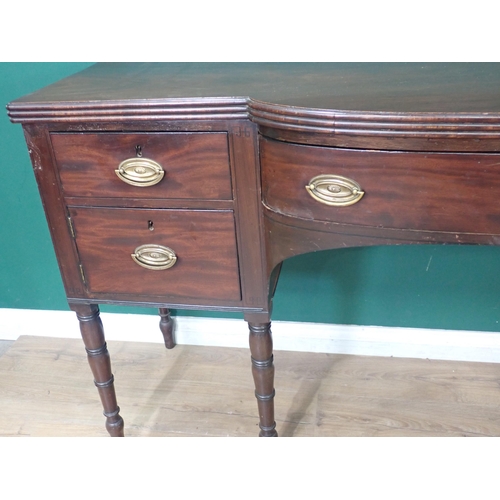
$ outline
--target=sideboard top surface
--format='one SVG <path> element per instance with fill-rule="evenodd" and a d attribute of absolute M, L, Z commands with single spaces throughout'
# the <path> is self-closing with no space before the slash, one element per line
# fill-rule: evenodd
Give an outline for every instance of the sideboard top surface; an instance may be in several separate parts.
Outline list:
<path fill-rule="evenodd" d="M 314 109 L 395 113 L 451 113 L 500 114 L 500 64 L 494 63 L 100 63 L 32 94 L 22 97 L 9 105 L 9 111 L 13 111 L 60 103 L 78 103 L 83 104 L 124 101 L 163 100 L 209 100 L 242 105 L 249 100 L 282 106 Z"/>

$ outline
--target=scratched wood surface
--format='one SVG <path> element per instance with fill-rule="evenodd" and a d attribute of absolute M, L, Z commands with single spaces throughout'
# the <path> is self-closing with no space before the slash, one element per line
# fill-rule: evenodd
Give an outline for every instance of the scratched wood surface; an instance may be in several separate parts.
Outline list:
<path fill-rule="evenodd" d="M 277 351 L 275 355 L 276 371 L 276 413 L 278 433 L 283 436 L 500 436 L 499 387 L 500 364 L 492 364 L 353 356 Z M 254 400 L 249 355 L 246 349 L 221 348 L 179 345 L 169 352 L 160 344 L 109 342 L 118 400 L 125 423 L 125 436 L 254 436 L 258 434 L 256 404 Z M 100 404 L 81 342 L 74 340 L 22 336 L 0 358 L 0 436 L 107 436 Z"/>

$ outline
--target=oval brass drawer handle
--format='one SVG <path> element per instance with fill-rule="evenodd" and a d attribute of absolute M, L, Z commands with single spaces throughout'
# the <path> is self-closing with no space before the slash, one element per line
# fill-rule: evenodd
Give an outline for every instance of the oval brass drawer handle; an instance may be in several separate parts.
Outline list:
<path fill-rule="evenodd" d="M 152 244 L 147 244 L 137 247 L 131 257 L 136 263 L 145 268 L 155 270 L 162 270 L 170 268 L 176 264 L 177 256 L 173 250 L 164 246 Z"/>
<path fill-rule="evenodd" d="M 321 203 L 331 206 L 348 206 L 357 203 L 365 194 L 358 183 L 345 177 L 337 175 L 320 175 L 311 179 L 306 187 L 307 191 L 313 198 Z"/>
<path fill-rule="evenodd" d="M 144 187 L 155 185 L 161 181 L 165 173 L 161 166 L 156 162 L 150 159 L 137 157 L 124 160 L 115 171 L 116 175 L 124 182 L 133 186 Z"/>

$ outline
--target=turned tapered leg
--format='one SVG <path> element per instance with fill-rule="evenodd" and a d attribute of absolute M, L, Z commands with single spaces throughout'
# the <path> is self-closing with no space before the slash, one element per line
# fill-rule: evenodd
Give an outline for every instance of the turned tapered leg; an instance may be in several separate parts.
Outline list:
<path fill-rule="evenodd" d="M 175 341 L 173 331 L 174 327 L 174 323 L 170 315 L 170 310 L 167 308 L 159 308 L 159 314 L 161 318 L 159 326 L 164 338 L 164 342 L 167 349 L 172 349 L 175 345 Z"/>
<path fill-rule="evenodd" d="M 274 417 L 274 380 L 273 349 L 270 323 L 248 323 L 250 332 L 249 339 L 252 364 L 252 372 L 256 389 L 255 394 L 257 399 L 260 421 L 259 425 L 261 430 L 258 436 L 265 437 L 277 437 L 276 424 Z"/>
<path fill-rule="evenodd" d="M 106 428 L 110 435 L 114 437 L 123 437 L 124 433 L 124 424 L 123 420 L 119 414 L 120 410 L 117 403 L 114 386 L 114 379 L 111 369 L 110 357 L 106 345 L 102 323 L 99 314 L 99 309 L 97 305 L 72 305 L 72 309 L 76 312 L 80 325 L 81 334 L 86 350 L 89 364 L 93 374 L 95 383 L 104 409 L 104 415 L 106 418 Z"/>

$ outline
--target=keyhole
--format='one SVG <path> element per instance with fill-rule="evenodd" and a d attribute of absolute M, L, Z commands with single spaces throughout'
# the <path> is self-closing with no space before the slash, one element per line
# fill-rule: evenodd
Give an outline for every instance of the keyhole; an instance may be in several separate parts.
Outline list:
<path fill-rule="evenodd" d="M 136 145 L 135 149 L 136 151 L 136 156 L 138 157 L 142 157 L 142 147 L 140 145 Z"/>
<path fill-rule="evenodd" d="M 150 231 L 154 231 L 154 224 L 152 220 L 149 220 L 148 223 L 148 228 Z"/>

